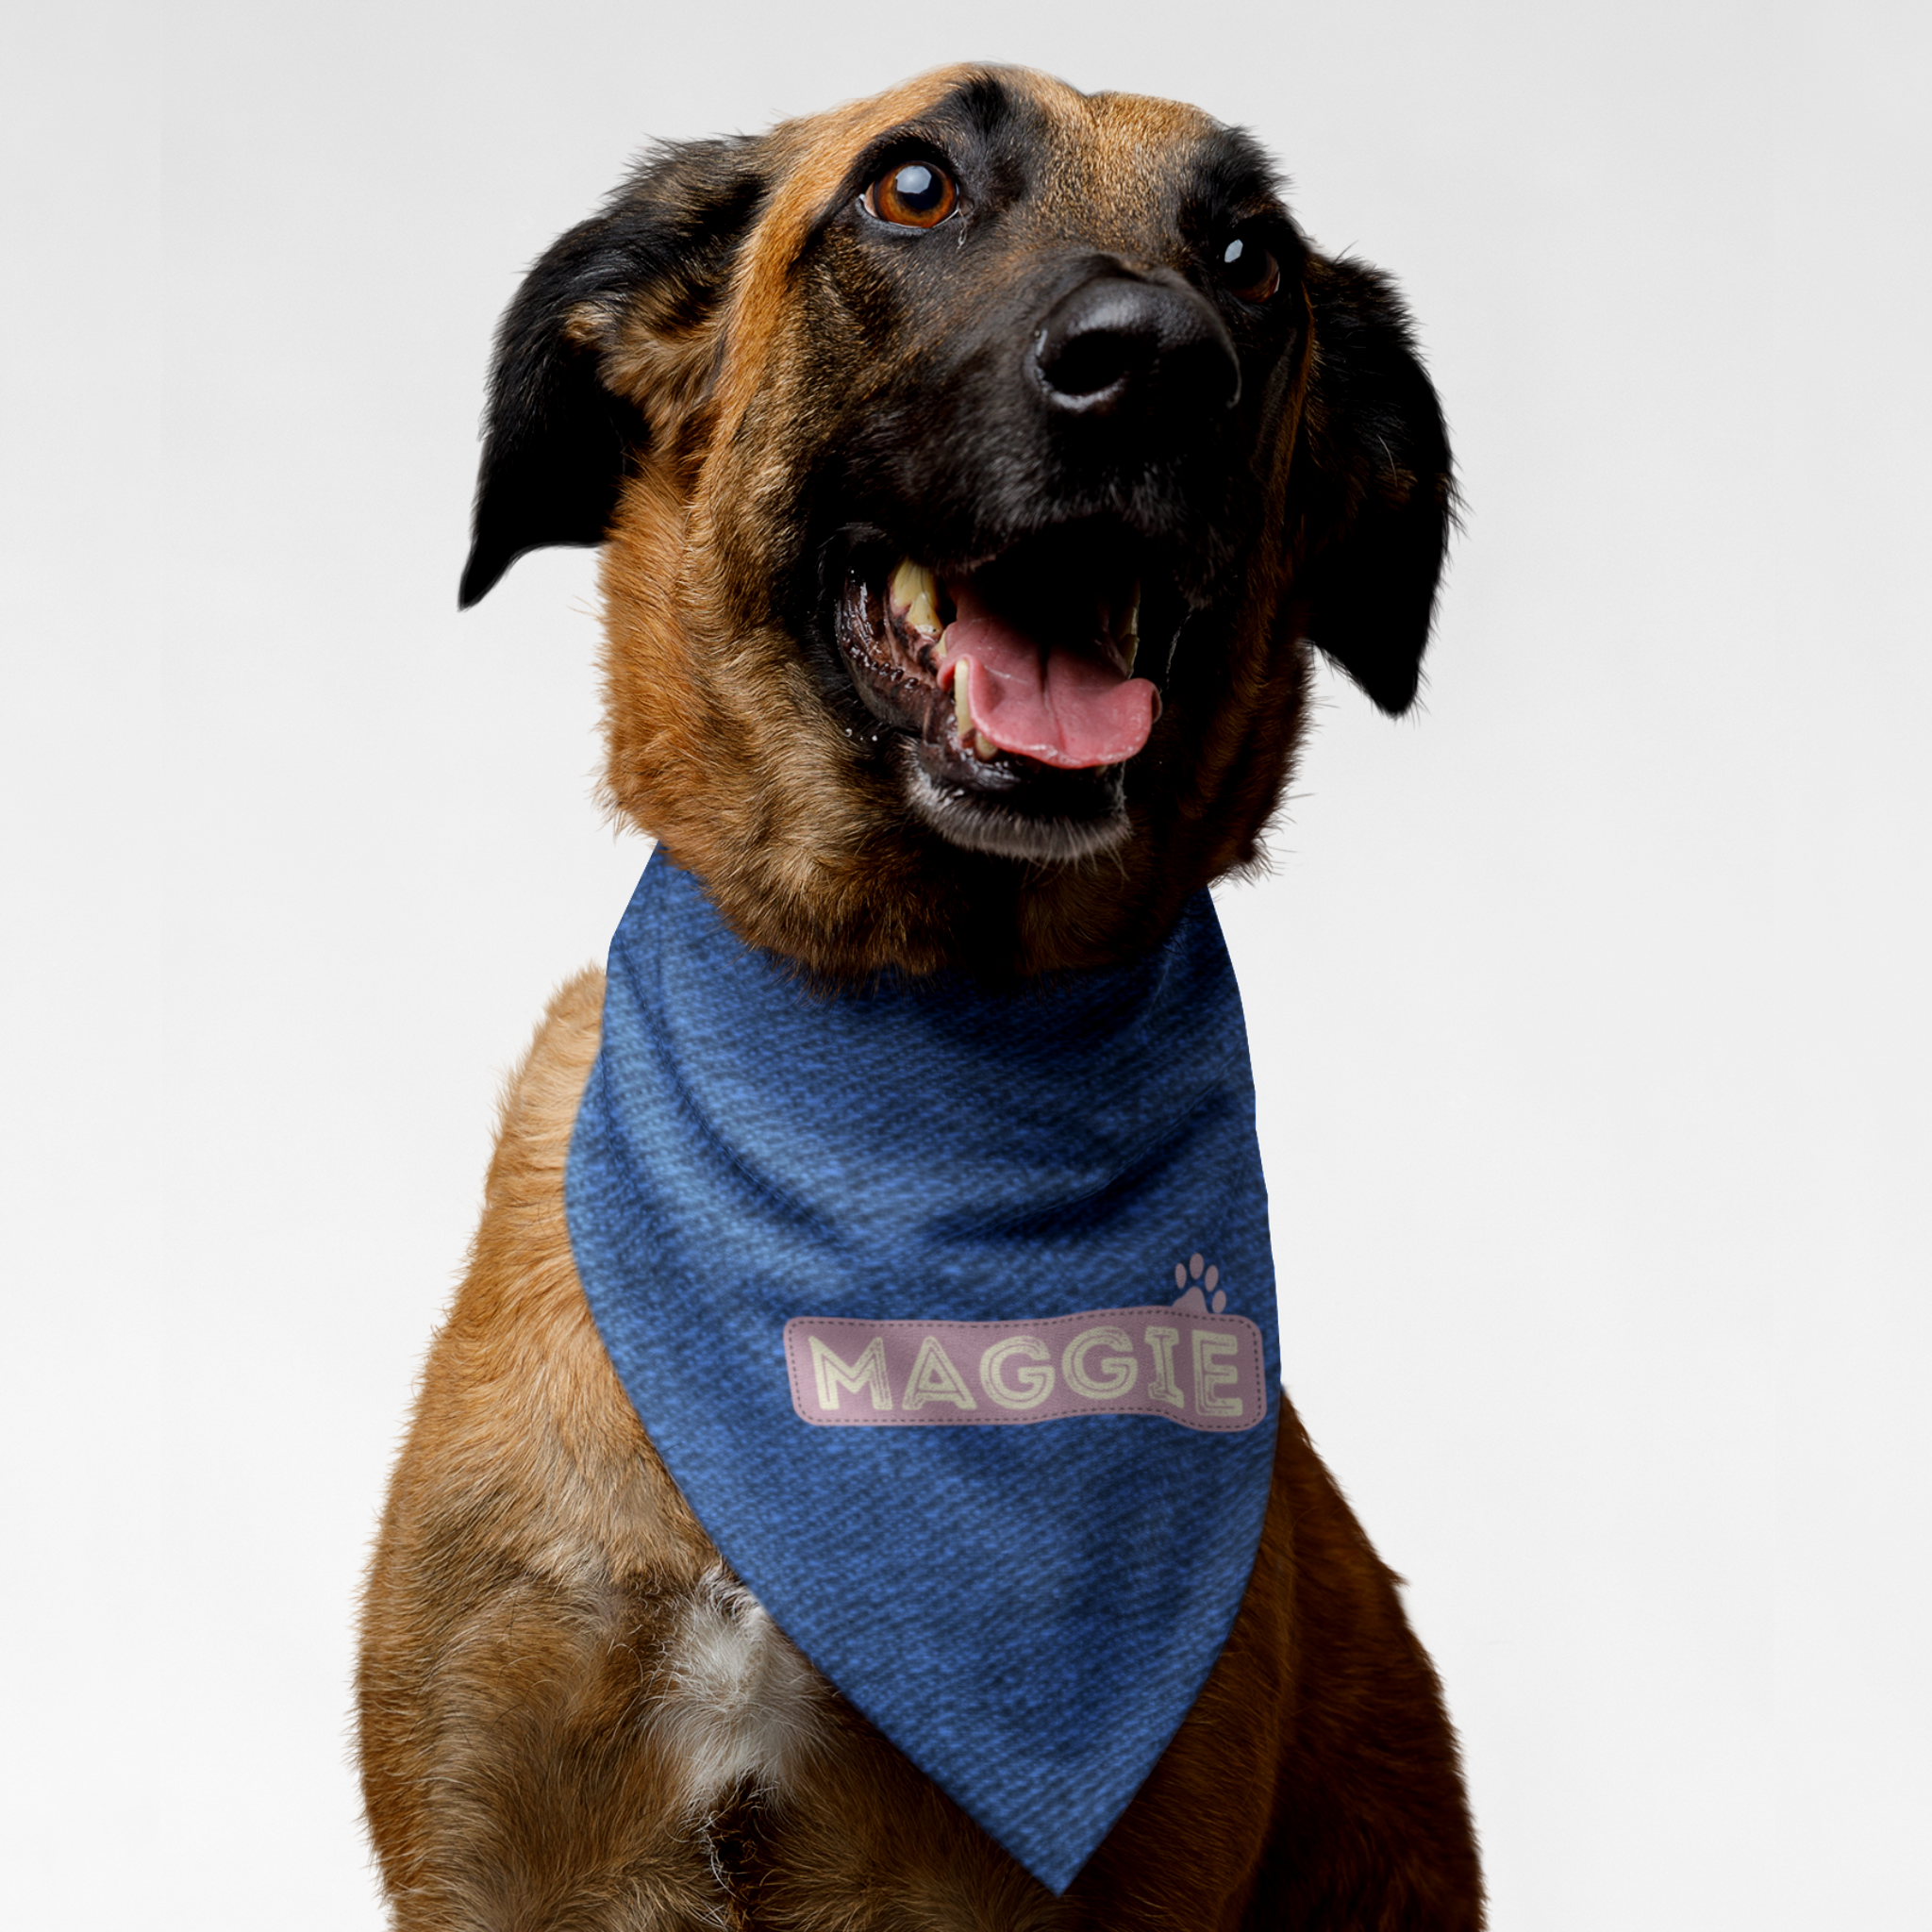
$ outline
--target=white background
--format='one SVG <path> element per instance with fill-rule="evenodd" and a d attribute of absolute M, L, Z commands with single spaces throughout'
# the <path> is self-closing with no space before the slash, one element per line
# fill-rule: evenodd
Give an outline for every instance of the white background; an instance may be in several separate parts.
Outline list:
<path fill-rule="evenodd" d="M 1215 5 L 704 6 L 176 3 L 16 9 L 5 81 L 4 589 L 6 1578 L 0 1916 L 10 1928 L 374 1926 L 346 1734 L 354 1593 L 414 1374 L 476 1214 L 495 1088 L 556 982 L 602 952 L 643 855 L 598 819 L 590 554 L 530 558 L 472 615 L 455 613 L 489 332 L 525 263 L 611 187 L 642 139 L 757 127 L 961 56 L 1035 62 L 1082 84 L 1178 94 L 1254 128 L 1287 165 L 1309 233 L 1394 270 L 1415 303 L 1469 499 L 1420 713 L 1392 724 L 1332 677 L 1270 880 L 1222 893 L 1253 1021 L 1291 1391 L 1408 1596 L 1460 1724 L 1501 1932 L 1928 1926 L 1928 952 L 1925 14 L 1921 7 Z"/>

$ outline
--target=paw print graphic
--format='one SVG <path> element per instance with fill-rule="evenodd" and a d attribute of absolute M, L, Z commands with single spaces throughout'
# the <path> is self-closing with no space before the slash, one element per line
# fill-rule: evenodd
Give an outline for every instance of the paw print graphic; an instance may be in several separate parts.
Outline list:
<path fill-rule="evenodd" d="M 1218 1266 L 1204 1263 L 1204 1257 L 1197 1251 L 1184 1263 L 1176 1263 L 1174 1271 L 1176 1288 L 1183 1291 L 1170 1305 L 1175 1308 L 1194 1313 L 1221 1313 L 1226 1308 L 1227 1293 L 1218 1286 L 1220 1275 Z"/>

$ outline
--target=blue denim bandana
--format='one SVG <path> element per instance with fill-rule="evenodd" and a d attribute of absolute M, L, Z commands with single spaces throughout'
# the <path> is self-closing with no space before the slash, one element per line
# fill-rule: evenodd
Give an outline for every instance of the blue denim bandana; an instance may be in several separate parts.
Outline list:
<path fill-rule="evenodd" d="M 992 994 L 954 974 L 828 995 L 730 933 L 692 879 L 658 853 L 647 868 L 609 952 L 602 1042 L 577 1116 L 565 1191 L 575 1262 L 611 1360 L 665 1464 L 726 1561 L 821 1674 L 1049 1889 L 1063 1891 L 1134 1795 L 1199 1693 L 1234 1624 L 1261 1533 L 1279 1405 L 1274 1276 L 1241 1004 L 1208 894 L 1199 894 L 1158 950 L 1133 964 Z"/>

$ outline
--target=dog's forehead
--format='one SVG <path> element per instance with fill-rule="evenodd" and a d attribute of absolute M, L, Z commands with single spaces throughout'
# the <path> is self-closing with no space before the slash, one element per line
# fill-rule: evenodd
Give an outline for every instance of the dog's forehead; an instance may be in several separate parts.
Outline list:
<path fill-rule="evenodd" d="M 1035 100 L 1050 142 L 1034 187 L 1041 213 L 1077 217 L 1099 207 L 1113 209 L 1151 208 L 1170 202 L 1223 131 L 1221 125 L 1192 106 L 1154 97 L 1116 93 L 1085 96 L 1058 85 Z"/>

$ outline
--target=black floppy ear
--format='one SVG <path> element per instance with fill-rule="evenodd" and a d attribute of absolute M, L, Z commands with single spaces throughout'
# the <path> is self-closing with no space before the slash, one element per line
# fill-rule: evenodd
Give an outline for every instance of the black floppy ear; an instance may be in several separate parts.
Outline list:
<path fill-rule="evenodd" d="M 1303 430 L 1302 560 L 1296 588 L 1308 600 L 1307 634 L 1386 713 L 1400 715 L 1414 700 L 1454 512 L 1455 492 L 1446 431 L 1434 389 L 1416 356 L 1407 311 L 1387 278 L 1358 262 L 1312 259 L 1307 276 L 1316 358 Z"/>
<path fill-rule="evenodd" d="M 458 591 L 461 608 L 477 603 L 525 552 L 548 545 L 596 545 L 606 536 L 628 466 L 645 444 L 648 427 L 639 404 L 606 382 L 609 359 L 620 353 L 625 325 L 647 304 L 650 320 L 689 339 L 709 311 L 764 189 L 756 139 L 670 144 L 649 155 L 600 214 L 567 232 L 532 267 L 499 326 L 473 523 L 473 543 Z"/>

